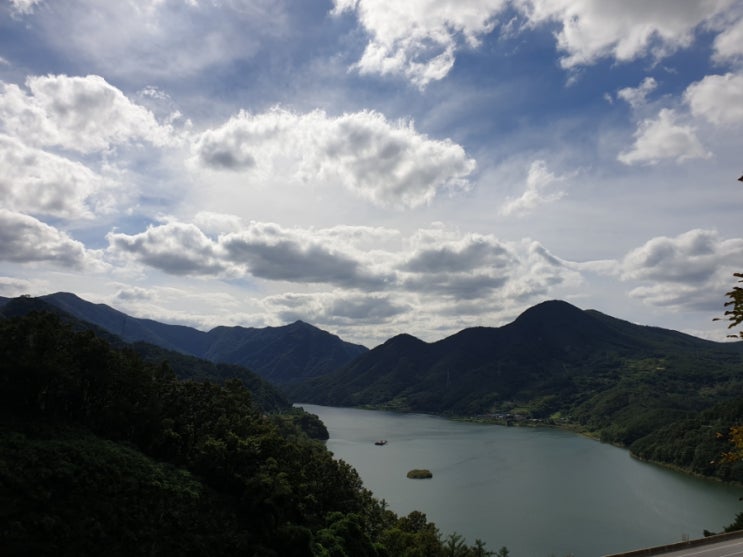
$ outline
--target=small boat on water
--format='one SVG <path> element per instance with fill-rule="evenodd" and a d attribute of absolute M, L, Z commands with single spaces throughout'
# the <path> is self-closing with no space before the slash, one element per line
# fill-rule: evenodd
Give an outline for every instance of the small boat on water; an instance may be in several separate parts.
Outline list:
<path fill-rule="evenodd" d="M 386 440 L 377 440 L 376 442 L 375 440 L 375 445 L 380 446 L 386 445 L 388 441 Z"/>

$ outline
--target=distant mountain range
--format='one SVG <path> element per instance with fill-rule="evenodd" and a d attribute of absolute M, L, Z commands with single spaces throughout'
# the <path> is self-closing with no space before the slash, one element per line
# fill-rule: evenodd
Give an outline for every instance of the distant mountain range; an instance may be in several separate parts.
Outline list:
<path fill-rule="evenodd" d="M 153 320 L 135 318 L 103 304 L 95 304 L 82 299 L 71 293 L 60 292 L 38 298 L 81 320 L 91 323 L 128 342 L 146 342 L 163 348 L 215 362 L 239 365 L 249 369 L 276 385 L 302 380 L 331 372 L 347 364 L 369 349 L 363 346 L 343 341 L 338 337 L 301 321 L 286 326 L 259 328 L 231 327 L 218 327 L 206 332 L 185 326 L 164 324 Z"/>
<path fill-rule="evenodd" d="M 733 380 L 740 377 L 743 363 L 743 343 L 716 343 L 669 330 L 632 324 L 591 310 L 584 311 L 562 301 L 549 301 L 527 310 L 512 323 L 499 328 L 470 328 L 437 342 L 429 344 L 408 335 L 397 336 L 358 358 L 343 369 L 293 387 L 289 392 L 295 400 L 334 405 L 368 405 L 402 410 L 467 415 L 510 411 L 515 405 L 528 408 L 528 417 L 543 418 L 560 411 L 577 410 L 576 405 L 612 388 L 629 378 L 679 389 L 689 381 L 696 387 L 716 384 L 722 377 Z"/>

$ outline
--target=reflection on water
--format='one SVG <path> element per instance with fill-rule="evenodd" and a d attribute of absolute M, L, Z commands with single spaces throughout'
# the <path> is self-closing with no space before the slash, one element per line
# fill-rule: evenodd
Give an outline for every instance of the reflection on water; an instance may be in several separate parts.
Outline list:
<path fill-rule="evenodd" d="M 558 556 L 593 557 L 643 547 L 681 541 L 682 537 L 700 538 L 704 529 L 719 531 L 743 509 L 738 500 L 743 490 L 694 478 L 632 459 L 626 451 L 556 429 L 507 427 L 456 422 L 433 416 L 329 407 L 301 404 L 307 411 L 317 414 L 327 426 L 331 437 L 326 446 L 336 455 L 356 468 L 367 487 L 400 515 L 419 509 L 435 522 L 444 536 L 455 530 L 471 542 L 480 537 L 492 551 L 506 545 L 513 557 L 541 557 Z M 432 480 L 407 480 L 407 470 L 425 467 L 433 472 Z M 373 444 L 379 438 L 389 441 L 384 447 Z"/>

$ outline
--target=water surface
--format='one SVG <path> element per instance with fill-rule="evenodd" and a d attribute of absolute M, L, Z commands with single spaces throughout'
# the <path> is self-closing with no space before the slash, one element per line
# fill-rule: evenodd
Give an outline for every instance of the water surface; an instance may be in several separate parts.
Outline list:
<path fill-rule="evenodd" d="M 703 529 L 719 531 L 742 510 L 743 489 L 695 478 L 632 459 L 627 451 L 568 432 L 547 428 L 506 427 L 458 422 L 434 416 L 318 406 L 301 403 L 306 410 L 318 415 L 328 427 L 330 438 L 326 445 L 336 455 L 356 468 L 366 486 L 400 516 L 419 509 L 438 526 L 444 536 L 455 531 L 463 535 L 470 544 L 480 537 L 491 551 L 507 545 L 512 557 L 563 557 L 569 554 L 579 557 L 593 557 L 702 536 Z M 425 467 L 433 472 L 432 480 L 407 480 L 407 470 Z M 387 446 L 375 446 L 377 439 L 387 439 Z"/>

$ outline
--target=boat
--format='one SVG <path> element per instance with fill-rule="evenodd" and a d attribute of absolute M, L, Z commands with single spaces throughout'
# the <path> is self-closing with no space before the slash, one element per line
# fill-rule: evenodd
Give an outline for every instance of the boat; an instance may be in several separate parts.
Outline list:
<path fill-rule="evenodd" d="M 376 442 L 375 440 L 375 445 L 380 446 L 386 445 L 388 441 L 386 440 L 377 440 Z"/>

